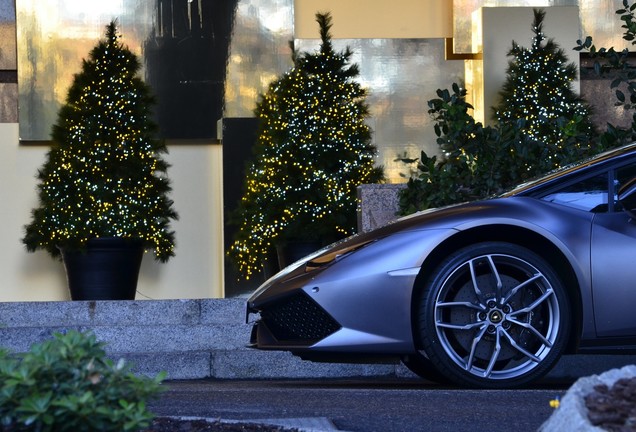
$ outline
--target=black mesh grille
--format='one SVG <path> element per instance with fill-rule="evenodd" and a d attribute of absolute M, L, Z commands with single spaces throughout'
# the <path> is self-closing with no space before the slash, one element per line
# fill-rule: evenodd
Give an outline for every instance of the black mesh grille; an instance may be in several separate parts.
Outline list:
<path fill-rule="evenodd" d="M 302 291 L 280 300 L 264 309 L 261 313 L 262 320 L 278 341 L 312 343 L 320 340 L 337 331 L 341 326 L 306 294 Z"/>

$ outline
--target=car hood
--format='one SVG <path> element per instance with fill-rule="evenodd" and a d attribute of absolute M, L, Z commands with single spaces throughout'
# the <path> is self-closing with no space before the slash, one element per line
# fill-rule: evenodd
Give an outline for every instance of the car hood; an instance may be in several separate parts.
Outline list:
<path fill-rule="evenodd" d="M 510 196 L 454 205 L 440 208 L 425 210 L 399 219 L 375 230 L 359 235 L 365 239 L 369 236 L 380 237 L 397 232 L 430 229 L 462 229 L 487 223 L 492 224 L 502 222 L 525 226 L 544 219 L 548 213 L 552 214 L 557 212 L 582 214 L 580 211 L 524 196 Z"/>
<path fill-rule="evenodd" d="M 399 219 L 375 230 L 355 235 L 326 247 L 287 267 L 260 286 L 250 298 L 254 299 L 276 281 L 280 286 L 282 281 L 291 281 L 295 279 L 311 278 L 311 274 L 306 271 L 309 267 L 327 268 L 359 249 L 394 236 L 411 233 L 416 234 L 414 238 L 430 238 L 433 232 L 444 232 L 443 237 L 451 236 L 453 232 L 461 231 L 484 225 L 511 225 L 526 228 L 550 239 L 556 243 L 560 243 L 557 234 L 551 230 L 561 228 L 551 226 L 550 221 L 569 217 L 591 219 L 592 214 L 528 197 L 520 196 L 512 196 L 449 206 L 420 212 Z M 414 233 L 420 230 L 420 234 Z"/>

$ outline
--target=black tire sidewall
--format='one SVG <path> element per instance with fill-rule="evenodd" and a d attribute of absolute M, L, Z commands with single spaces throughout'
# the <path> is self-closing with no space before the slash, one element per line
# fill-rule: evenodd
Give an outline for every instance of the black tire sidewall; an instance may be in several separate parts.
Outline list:
<path fill-rule="evenodd" d="M 446 375 L 440 373 L 428 358 L 418 351 L 402 358 L 402 362 L 409 370 L 423 379 L 440 384 L 449 384 L 450 382 Z"/>

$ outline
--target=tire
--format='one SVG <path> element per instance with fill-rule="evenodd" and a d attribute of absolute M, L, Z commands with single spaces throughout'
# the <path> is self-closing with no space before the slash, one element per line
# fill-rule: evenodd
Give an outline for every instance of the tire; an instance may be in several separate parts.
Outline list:
<path fill-rule="evenodd" d="M 434 368 L 453 382 L 463 386 L 479 388 L 507 388 L 520 387 L 536 381 L 551 369 L 564 351 L 569 336 L 571 316 L 569 304 L 565 288 L 556 273 L 546 261 L 530 250 L 519 246 L 501 242 L 487 242 L 477 244 L 457 251 L 441 263 L 424 284 L 419 306 L 418 330 L 422 345 Z"/>
<path fill-rule="evenodd" d="M 430 360 L 421 353 L 417 352 L 403 357 L 402 362 L 409 370 L 417 375 L 421 378 L 429 381 L 441 384 L 448 384 L 449 382 L 448 378 L 437 370 Z"/>

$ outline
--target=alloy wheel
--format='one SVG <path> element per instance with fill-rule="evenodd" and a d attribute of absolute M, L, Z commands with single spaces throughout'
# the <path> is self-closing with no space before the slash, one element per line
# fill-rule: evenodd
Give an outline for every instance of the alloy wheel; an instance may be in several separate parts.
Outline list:
<path fill-rule="evenodd" d="M 509 248 L 494 248 L 494 252 L 476 254 L 467 250 L 450 261 L 438 282 L 434 285 L 426 306 L 429 319 L 425 326 L 434 325 L 434 336 L 424 336 L 427 353 L 436 366 L 442 364 L 442 371 L 449 370 L 452 380 L 487 387 L 494 382 L 522 384 L 548 370 L 546 365 L 551 365 L 563 350 L 565 329 L 564 318 L 568 313 L 561 284 L 547 265 L 528 251 L 516 253 L 503 253 Z"/>

